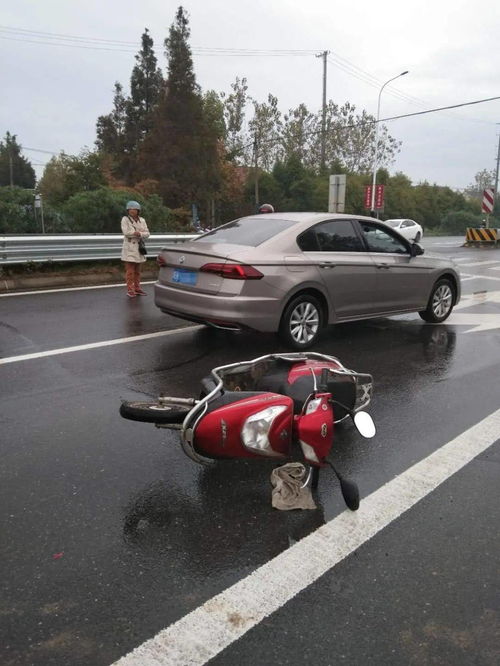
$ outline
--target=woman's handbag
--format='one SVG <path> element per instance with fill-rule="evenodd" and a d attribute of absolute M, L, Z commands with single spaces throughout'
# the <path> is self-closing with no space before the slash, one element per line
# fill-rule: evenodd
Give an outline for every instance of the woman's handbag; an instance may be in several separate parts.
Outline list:
<path fill-rule="evenodd" d="M 138 249 L 140 254 L 143 255 L 147 255 L 147 249 L 145 245 L 144 239 L 141 237 L 138 242 Z M 128 214 L 127 216 L 128 218 L 132 224 L 133 228 L 136 229 L 135 224 L 136 221 L 132 219 Z"/>

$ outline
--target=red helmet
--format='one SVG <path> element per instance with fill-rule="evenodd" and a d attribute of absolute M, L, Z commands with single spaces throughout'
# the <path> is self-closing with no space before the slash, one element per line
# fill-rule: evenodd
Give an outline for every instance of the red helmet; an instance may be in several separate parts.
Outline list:
<path fill-rule="evenodd" d="M 274 207 L 270 204 L 264 203 L 266 204 L 262 204 L 259 209 L 259 213 L 274 213 Z"/>

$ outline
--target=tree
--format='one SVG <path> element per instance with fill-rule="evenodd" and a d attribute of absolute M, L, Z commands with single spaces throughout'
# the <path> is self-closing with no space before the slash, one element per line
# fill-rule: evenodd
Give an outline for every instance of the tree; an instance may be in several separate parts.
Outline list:
<path fill-rule="evenodd" d="M 158 102 L 164 81 L 161 70 L 157 65 L 157 60 L 153 48 L 154 43 L 146 27 L 141 39 L 142 47 L 140 52 L 135 56 L 136 64 L 133 69 L 130 82 L 130 99 L 127 108 L 127 121 L 133 126 L 134 138 L 134 147 L 138 147 L 139 143 L 149 132 L 152 126 L 152 112 Z"/>
<path fill-rule="evenodd" d="M 73 156 L 62 153 L 58 156 L 54 156 L 47 164 L 40 182 L 39 188 L 42 195 L 49 204 L 56 206 L 64 202 L 78 192 L 95 190 L 106 184 L 101 165 L 101 156 L 97 153 L 84 148 L 78 156 Z"/>
<path fill-rule="evenodd" d="M 0 142 L 0 186 L 14 186 L 31 189 L 35 188 L 36 179 L 35 172 L 31 164 L 21 153 L 22 147 L 18 144 L 16 135 L 12 135 L 7 130 L 4 140 Z"/>
<path fill-rule="evenodd" d="M 482 200 L 483 193 L 484 189 L 493 188 L 495 181 L 495 171 L 484 169 L 475 174 L 473 183 L 469 184 L 464 190 L 464 194 L 468 197 Z"/>
<path fill-rule="evenodd" d="M 254 109 L 254 113 L 253 117 L 249 122 L 249 131 L 252 138 L 253 147 L 248 149 L 248 156 L 250 157 L 250 150 L 253 151 L 253 161 L 260 167 L 267 171 L 271 170 L 279 155 L 279 143 L 282 125 L 281 118 L 281 113 L 278 108 L 278 99 L 271 94 L 269 94 L 266 102 L 260 103 L 254 99 L 252 101 Z"/>
<path fill-rule="evenodd" d="M 97 133 L 96 146 L 101 151 L 118 157 L 123 152 L 125 145 L 125 137 L 127 101 L 123 93 L 123 87 L 119 82 L 115 82 L 113 102 L 113 109 L 109 115 L 99 116 L 96 129 Z"/>
<path fill-rule="evenodd" d="M 301 162 L 306 162 L 308 157 L 312 136 L 316 130 L 315 125 L 315 116 L 307 109 L 306 105 L 302 103 L 295 109 L 290 109 L 283 119 L 283 123 L 281 141 L 281 152 L 284 162 L 293 156 L 298 157 Z"/>
<path fill-rule="evenodd" d="M 132 183 L 136 181 L 138 151 L 141 144 L 150 131 L 153 123 L 153 112 L 158 102 L 164 81 L 153 49 L 153 40 L 146 29 L 141 38 L 142 46 L 141 51 L 135 56 L 136 64 L 133 69 L 130 82 L 130 98 L 125 101 L 125 123 L 123 140 L 124 150 L 121 166 L 121 172 L 125 182 Z"/>
<path fill-rule="evenodd" d="M 247 93 L 248 87 L 246 78 L 239 79 L 237 76 L 235 82 L 231 85 L 232 93 L 228 95 L 223 104 L 223 113 L 226 131 L 225 136 L 225 143 L 228 159 L 234 160 L 239 164 L 244 158 L 244 153 L 245 143 L 247 140 L 243 131 L 243 124 L 245 116 L 245 109 L 248 98 Z"/>
<path fill-rule="evenodd" d="M 188 206 L 194 202 L 201 203 L 213 199 L 216 193 L 217 183 L 212 166 L 218 164 L 218 130 L 214 124 L 207 123 L 204 113 L 204 103 L 194 75 L 191 51 L 188 41 L 190 34 L 188 17 L 183 8 L 179 7 L 165 43 L 168 66 L 168 78 L 155 111 L 151 130 L 141 146 L 139 160 L 139 171 L 142 178 L 154 178 L 158 183 L 158 191 L 171 207 Z"/>

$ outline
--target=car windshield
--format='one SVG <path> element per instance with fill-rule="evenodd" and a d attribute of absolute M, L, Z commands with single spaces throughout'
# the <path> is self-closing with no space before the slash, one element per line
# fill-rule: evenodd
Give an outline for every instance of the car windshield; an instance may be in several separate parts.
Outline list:
<path fill-rule="evenodd" d="M 293 226 L 297 222 L 284 219 L 279 219 L 260 216 L 255 216 L 235 220 L 219 227 L 194 240 L 197 242 L 222 243 L 250 246 L 255 247 L 268 240 L 282 231 Z"/>
<path fill-rule="evenodd" d="M 398 227 L 401 223 L 401 220 L 387 220 L 385 223 L 394 228 Z"/>

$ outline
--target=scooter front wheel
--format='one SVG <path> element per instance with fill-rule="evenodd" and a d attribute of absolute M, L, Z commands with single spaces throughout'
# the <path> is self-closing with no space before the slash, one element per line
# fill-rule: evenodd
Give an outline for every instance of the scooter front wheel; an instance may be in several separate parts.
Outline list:
<path fill-rule="evenodd" d="M 152 423 L 175 424 L 181 424 L 192 407 L 188 407 L 184 405 L 172 403 L 170 404 L 164 404 L 157 402 L 123 401 L 120 407 L 120 415 L 129 420 Z"/>

